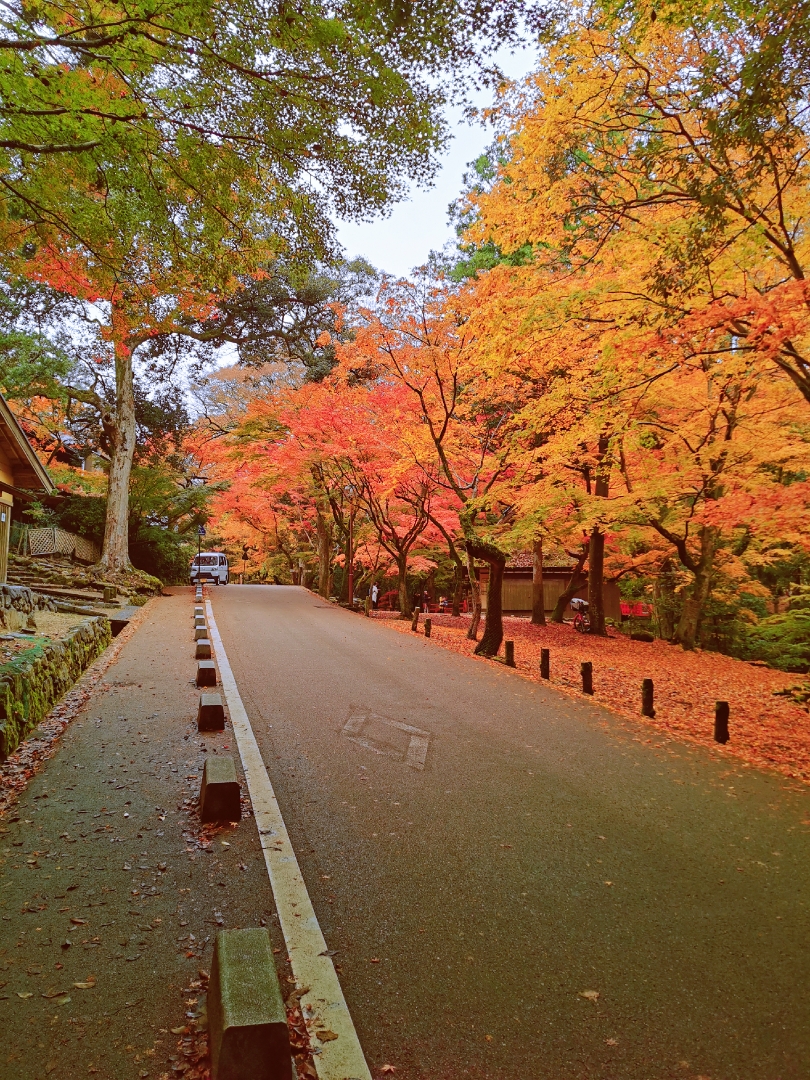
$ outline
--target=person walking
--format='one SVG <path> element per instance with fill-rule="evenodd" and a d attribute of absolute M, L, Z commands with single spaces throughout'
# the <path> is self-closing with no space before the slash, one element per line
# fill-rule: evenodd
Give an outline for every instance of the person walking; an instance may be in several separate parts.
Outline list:
<path fill-rule="evenodd" d="M 376 581 L 372 586 L 370 594 L 372 603 L 372 608 L 376 610 L 378 601 L 379 591 Z"/>

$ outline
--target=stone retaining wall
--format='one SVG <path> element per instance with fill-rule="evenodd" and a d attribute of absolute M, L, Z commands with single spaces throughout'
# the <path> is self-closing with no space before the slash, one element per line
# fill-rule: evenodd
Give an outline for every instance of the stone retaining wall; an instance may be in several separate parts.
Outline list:
<path fill-rule="evenodd" d="M 6 629 L 16 631 L 33 624 L 29 622 L 29 615 L 38 610 L 57 611 L 56 601 L 52 598 L 38 593 L 25 586 L 18 585 L 0 584 L 0 626 Z"/>
<path fill-rule="evenodd" d="M 73 685 L 86 668 L 104 651 L 111 641 L 110 624 L 106 617 L 96 617 L 84 621 L 67 636 L 58 640 L 34 642 L 31 647 L 0 668 L 0 759 L 6 758 L 47 714 L 53 706 Z"/>

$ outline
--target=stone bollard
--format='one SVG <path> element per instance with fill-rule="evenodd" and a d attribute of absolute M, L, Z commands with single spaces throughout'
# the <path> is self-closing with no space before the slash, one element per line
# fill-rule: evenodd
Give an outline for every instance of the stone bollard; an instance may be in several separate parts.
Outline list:
<path fill-rule="evenodd" d="M 193 619 L 196 621 L 197 619 L 204 618 L 205 616 L 204 608 L 201 606 L 195 606 L 194 609 Z"/>
<path fill-rule="evenodd" d="M 582 692 L 589 695 L 593 695 L 593 666 L 592 662 L 582 662 L 581 665 Z"/>
<path fill-rule="evenodd" d="M 414 608 L 411 626 L 411 630 L 415 632 L 418 627 L 418 622 L 421 609 L 418 607 Z"/>
<path fill-rule="evenodd" d="M 117 595 L 117 588 L 113 585 L 105 585 L 103 589 L 103 598 L 105 602 L 110 602 L 115 600 Z"/>
<path fill-rule="evenodd" d="M 371 597 L 367 596 L 364 603 L 364 608 L 366 617 L 370 617 L 371 607 Z"/>
<path fill-rule="evenodd" d="M 209 660 L 212 656 L 210 640 L 206 637 L 197 641 L 196 643 L 195 658 L 198 660 Z"/>
<path fill-rule="evenodd" d="M 505 665 L 513 668 L 516 667 L 515 660 L 514 645 L 514 641 L 508 640 L 504 642 L 505 650 Z"/>
<path fill-rule="evenodd" d="M 642 681 L 641 698 L 641 712 L 643 716 L 655 718 L 654 699 L 654 685 L 652 679 L 645 679 Z"/>
<path fill-rule="evenodd" d="M 224 708 L 220 694 L 204 693 L 200 695 L 197 720 L 198 731 L 220 731 L 224 729 Z"/>
<path fill-rule="evenodd" d="M 214 1080 L 290 1080 L 292 1075 L 290 1047 L 286 1013 L 273 955 L 270 933 L 262 927 L 219 931 L 216 937 L 207 997 L 207 1009 L 212 1076 Z"/>
<path fill-rule="evenodd" d="M 195 627 L 194 640 L 199 641 L 208 638 L 208 632 L 206 627 L 204 625 Z"/>
<path fill-rule="evenodd" d="M 728 702 L 724 701 L 717 701 L 715 705 L 714 740 L 719 743 L 724 744 L 728 742 L 730 738 L 729 731 L 729 725 L 730 707 Z"/>
<path fill-rule="evenodd" d="M 196 682 L 198 688 L 206 686 L 217 686 L 217 677 L 215 665 L 212 660 L 203 660 L 198 663 Z"/>
<path fill-rule="evenodd" d="M 424 635 L 426 638 L 430 638 L 432 629 L 432 621 L 430 618 L 426 618 L 424 622 Z"/>
<path fill-rule="evenodd" d="M 240 786 L 237 778 L 233 759 L 229 757 L 208 757 L 205 762 L 199 798 L 201 822 L 225 821 L 234 822 L 241 820 Z"/>
<path fill-rule="evenodd" d="M 542 648 L 540 655 L 540 673 L 541 679 L 548 680 L 550 679 L 550 650 L 546 648 Z"/>

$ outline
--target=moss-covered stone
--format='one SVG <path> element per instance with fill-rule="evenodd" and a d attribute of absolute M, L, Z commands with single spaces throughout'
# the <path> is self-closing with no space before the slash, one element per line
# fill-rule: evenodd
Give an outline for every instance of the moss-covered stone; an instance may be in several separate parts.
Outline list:
<path fill-rule="evenodd" d="M 110 623 L 106 617 L 96 617 L 84 621 L 63 639 L 53 640 L 46 638 L 32 639 L 32 646 L 0 668 L 0 760 L 8 756 L 72 686 L 87 667 L 104 651 L 111 641 Z"/>

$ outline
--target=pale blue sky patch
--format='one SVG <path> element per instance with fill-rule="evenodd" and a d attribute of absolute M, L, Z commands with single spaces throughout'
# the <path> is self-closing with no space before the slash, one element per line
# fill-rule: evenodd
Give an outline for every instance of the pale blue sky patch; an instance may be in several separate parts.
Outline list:
<path fill-rule="evenodd" d="M 362 223 L 338 221 L 337 236 L 348 257 L 362 256 L 378 269 L 397 276 L 407 276 L 414 267 L 424 264 L 430 252 L 441 249 L 450 241 L 455 241 L 455 234 L 448 218 L 448 207 L 461 193 L 463 176 L 469 163 L 476 159 L 493 139 L 492 131 L 479 122 L 470 122 L 465 119 L 462 108 L 449 109 L 448 118 L 453 138 L 442 157 L 442 164 L 433 186 L 428 190 L 421 190 L 414 185 L 409 198 L 395 206 L 389 216 Z M 503 71 L 510 79 L 521 79 L 536 66 L 537 50 L 531 46 L 513 54 L 505 53 L 496 57 Z M 491 104 L 492 94 L 487 92 L 475 96 L 474 105 L 483 108 Z"/>

